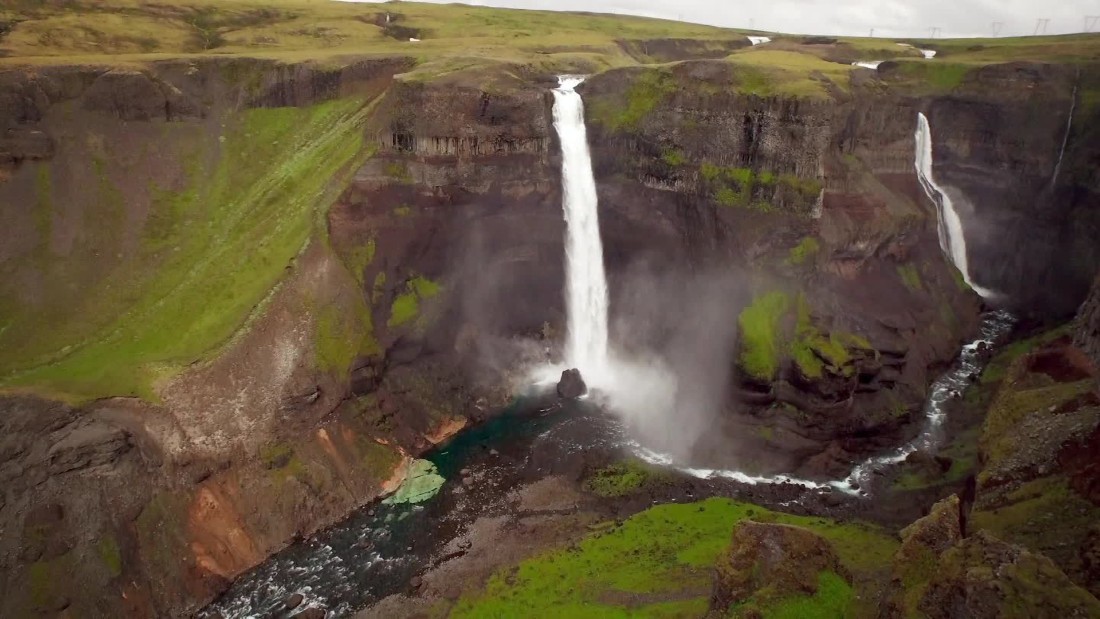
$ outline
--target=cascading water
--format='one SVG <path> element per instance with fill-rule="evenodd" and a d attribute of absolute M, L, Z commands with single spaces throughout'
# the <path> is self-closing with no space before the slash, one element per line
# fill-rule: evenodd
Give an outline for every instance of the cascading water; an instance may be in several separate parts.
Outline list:
<path fill-rule="evenodd" d="M 1075 84 L 1072 92 L 1066 127 L 1063 138 L 1056 165 L 1053 172 L 1051 180 L 1051 188 L 1053 189 L 1057 182 L 1065 152 L 1072 129 L 1072 123 L 1075 112 L 1078 85 Z"/>
<path fill-rule="evenodd" d="M 555 103 L 553 108 L 554 126 L 561 142 L 562 160 L 563 211 L 567 227 L 566 238 L 567 317 L 568 335 L 565 360 L 571 366 L 579 369 L 589 382 L 607 372 L 608 364 L 608 292 L 599 227 L 596 187 L 587 140 L 583 101 L 575 89 L 585 78 L 574 76 L 560 76 L 558 88 L 554 90 Z"/>
<path fill-rule="evenodd" d="M 994 291 L 977 285 L 972 281 L 968 266 L 966 243 L 961 219 L 949 195 L 935 180 L 933 173 L 933 148 L 931 130 L 927 119 L 923 113 L 918 113 L 918 122 L 915 137 L 916 144 L 915 167 L 919 181 L 926 194 L 937 206 L 938 214 L 938 230 L 941 248 L 950 258 L 961 273 L 968 285 L 983 298 L 991 298 L 997 296 Z"/>

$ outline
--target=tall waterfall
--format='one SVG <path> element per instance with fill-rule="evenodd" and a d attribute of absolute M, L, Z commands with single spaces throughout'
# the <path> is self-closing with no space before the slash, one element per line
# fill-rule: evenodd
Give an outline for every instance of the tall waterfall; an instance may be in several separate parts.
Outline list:
<path fill-rule="evenodd" d="M 1051 189 L 1055 187 L 1062 163 L 1064 155 L 1072 129 L 1072 123 L 1075 110 L 1078 86 L 1075 82 L 1071 97 L 1071 102 L 1068 114 L 1067 122 L 1056 165 L 1053 172 L 1051 182 Z"/>
<path fill-rule="evenodd" d="M 566 224 L 566 259 L 568 340 L 565 359 L 568 364 L 581 370 L 587 380 L 603 374 L 608 367 L 608 295 L 598 217 L 596 188 L 585 127 L 583 101 L 575 89 L 584 79 L 580 77 L 560 76 L 558 88 L 554 90 L 555 103 L 553 109 L 554 125 L 561 143 L 562 161 L 563 208 Z"/>
<path fill-rule="evenodd" d="M 969 273 L 966 243 L 961 219 L 946 191 L 936 183 L 933 173 L 933 156 L 932 137 L 929 122 L 923 113 L 918 113 L 918 123 L 915 135 L 916 142 L 915 166 L 919 181 L 926 194 L 937 205 L 938 215 L 938 230 L 941 249 L 949 256 L 964 278 L 968 285 L 983 298 L 990 298 L 996 296 L 995 292 L 974 284 Z"/>

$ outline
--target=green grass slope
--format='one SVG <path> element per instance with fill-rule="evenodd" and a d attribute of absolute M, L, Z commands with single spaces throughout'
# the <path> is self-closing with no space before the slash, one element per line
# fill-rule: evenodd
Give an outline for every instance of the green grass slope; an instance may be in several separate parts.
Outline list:
<path fill-rule="evenodd" d="M 43 240 L 32 259 L 39 262 L 43 289 L 40 297 L 17 294 L 17 283 L 0 281 L 6 293 L 0 309 L 0 388 L 30 388 L 76 400 L 115 395 L 130 395 L 152 398 L 155 379 L 196 361 L 230 338 L 282 277 L 288 265 L 310 237 L 317 213 L 337 196 L 348 173 L 368 154 L 362 142 L 362 124 L 371 107 L 360 100 L 344 100 L 303 108 L 252 109 L 229 116 L 212 150 L 193 137 L 194 127 L 165 124 L 162 149 L 182 149 L 183 181 L 165 188 L 149 180 L 150 211 L 127 258 L 89 286 L 80 256 L 57 256 L 48 240 Z M 93 248 L 128 245 L 113 238 L 125 228 L 117 185 L 126 182 L 125 173 L 106 160 L 98 164 L 101 197 L 86 214 L 79 234 L 103 236 L 103 244 L 87 243 Z M 50 211 L 49 197 L 56 190 L 47 181 L 40 188 L 45 225 L 62 217 Z M 68 173 L 51 162 L 37 164 L 39 176 Z"/>
<path fill-rule="evenodd" d="M 492 577 L 482 591 L 468 593 L 458 603 L 450 616 L 465 618 L 511 617 L 676 617 L 705 615 L 708 607 L 713 567 L 718 556 L 729 544 L 733 525 L 744 518 L 807 527 L 830 541 L 857 583 L 867 583 L 865 579 L 876 571 L 885 571 L 898 544 L 890 535 L 869 526 L 772 512 L 760 507 L 721 498 L 713 498 L 698 503 L 657 505 L 617 525 L 612 521 L 596 527 L 588 537 L 572 547 L 551 551 L 504 569 Z M 798 616 L 799 611 L 825 602 L 808 598 L 787 600 L 776 609 L 777 616 Z M 870 610 L 854 604 L 845 610 L 848 615 L 863 616 Z"/>

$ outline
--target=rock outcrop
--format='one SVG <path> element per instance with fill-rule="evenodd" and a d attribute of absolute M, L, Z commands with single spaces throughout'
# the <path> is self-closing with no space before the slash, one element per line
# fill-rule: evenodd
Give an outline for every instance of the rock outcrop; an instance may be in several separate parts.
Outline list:
<path fill-rule="evenodd" d="M 882 617 L 905 617 L 917 612 L 929 617 L 943 618 L 964 617 L 987 618 L 1010 616 L 1045 616 L 1090 617 L 1100 611 L 1100 602 L 1087 591 L 1076 585 L 1047 557 L 999 540 L 983 530 L 963 539 L 960 533 L 959 499 L 954 495 L 936 504 L 929 515 L 912 524 L 902 532 L 902 545 L 894 559 L 894 594 Z"/>
<path fill-rule="evenodd" d="M 730 545 L 719 557 L 716 566 L 709 616 L 725 617 L 731 605 L 745 605 L 762 608 L 791 596 L 813 596 L 818 590 L 822 573 L 844 578 L 844 569 L 828 541 L 809 530 L 793 526 L 742 521 L 735 526 Z"/>
<path fill-rule="evenodd" d="M 1100 275 L 1092 285 L 1090 294 L 1080 308 L 1077 316 L 1074 335 L 1074 344 L 1090 358 L 1095 367 L 1100 368 Z"/>

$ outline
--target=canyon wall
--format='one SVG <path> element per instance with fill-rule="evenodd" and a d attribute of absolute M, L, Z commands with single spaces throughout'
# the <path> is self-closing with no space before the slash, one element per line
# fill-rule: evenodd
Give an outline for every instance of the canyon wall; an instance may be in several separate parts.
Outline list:
<path fill-rule="evenodd" d="M 232 59 L 156 62 L 141 69 L 54 67 L 0 72 L 0 380 L 0 511 L 3 614 L 140 616 L 189 614 L 264 557 L 395 486 L 407 460 L 507 403 L 526 366 L 560 350 L 564 328 L 559 157 L 551 119 L 553 77 L 519 69 L 489 76 L 461 72 L 427 79 L 396 78 L 414 65 L 410 58 L 343 60 L 336 67 Z M 966 164 L 1001 168 L 978 148 L 988 136 L 952 126 L 956 113 L 938 98 L 884 93 L 876 81 L 828 99 L 739 94 L 737 74 L 722 63 L 697 61 L 662 70 L 616 70 L 594 77 L 585 86 L 617 345 L 629 352 L 661 354 L 674 363 L 699 351 L 686 345 L 710 334 L 708 390 L 717 386 L 714 441 L 697 446 L 720 456 L 745 451 L 783 455 L 735 465 L 824 476 L 844 469 L 853 457 L 904 438 L 932 380 L 973 326 L 980 304 L 939 252 L 934 216 L 913 175 L 915 111 L 929 112 L 939 152 L 977 153 Z M 1080 186 L 1087 151 L 1067 148 L 1064 177 Z M 1048 206 L 1055 221 L 1092 199 L 1090 191 Z M 1048 143 L 1054 123 L 1034 129 Z M 1048 155 L 1035 155 L 1034 170 L 1046 169 Z"/>

